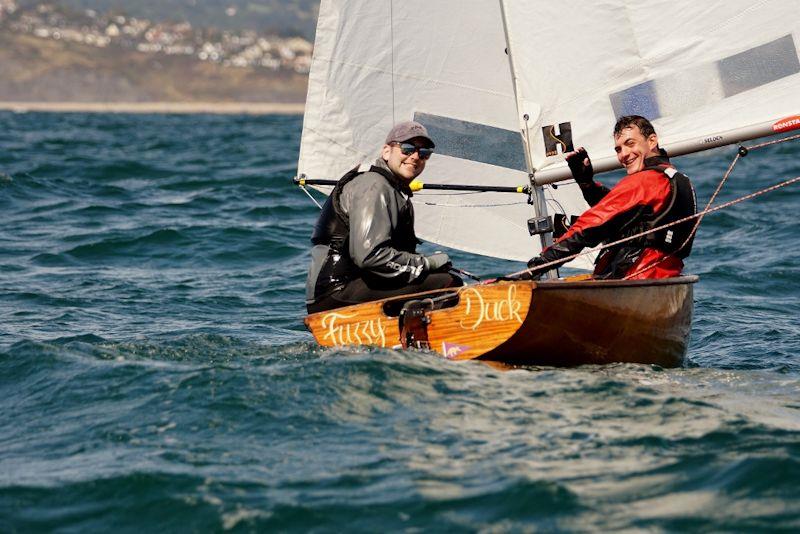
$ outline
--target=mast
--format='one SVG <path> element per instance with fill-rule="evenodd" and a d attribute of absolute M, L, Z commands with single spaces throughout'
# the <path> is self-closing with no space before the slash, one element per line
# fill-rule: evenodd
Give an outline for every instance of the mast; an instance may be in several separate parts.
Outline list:
<path fill-rule="evenodd" d="M 535 180 L 535 170 L 531 159 L 530 136 L 529 122 L 532 118 L 521 101 L 520 96 L 519 80 L 514 65 L 512 48 L 509 34 L 507 17 L 504 0 L 499 0 L 502 21 L 510 72 L 512 80 L 518 116 L 525 154 L 525 159 L 531 185 L 530 190 L 530 200 L 533 207 L 536 221 L 542 221 L 548 217 L 547 209 L 542 184 L 537 184 Z M 547 232 L 539 233 L 542 250 L 552 244 L 552 232 Z M 548 278 L 555 277 L 555 271 L 548 271 Z"/>

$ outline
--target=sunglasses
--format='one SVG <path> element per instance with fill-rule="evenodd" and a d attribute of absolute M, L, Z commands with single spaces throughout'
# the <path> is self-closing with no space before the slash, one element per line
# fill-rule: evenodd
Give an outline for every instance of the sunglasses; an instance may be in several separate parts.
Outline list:
<path fill-rule="evenodd" d="M 420 160 L 426 160 L 432 155 L 434 151 L 432 148 L 428 148 L 418 147 L 411 143 L 398 143 L 396 142 L 392 144 L 398 145 L 403 155 L 408 156 L 412 155 L 414 152 L 418 152 Z"/>

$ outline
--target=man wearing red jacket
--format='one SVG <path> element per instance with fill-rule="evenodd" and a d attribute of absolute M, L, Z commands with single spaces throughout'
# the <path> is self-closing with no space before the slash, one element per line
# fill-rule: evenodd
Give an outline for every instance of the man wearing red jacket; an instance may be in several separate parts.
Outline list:
<path fill-rule="evenodd" d="M 610 190 L 598 182 L 593 181 L 593 171 L 590 159 L 583 148 L 567 154 L 567 162 L 590 208 L 551 246 L 527 263 L 534 274 L 538 266 L 577 254 L 584 248 L 619 240 L 697 213 L 696 196 L 690 180 L 671 165 L 665 151 L 659 147 L 657 135 L 651 123 L 644 117 L 633 115 L 620 118 L 614 128 L 615 148 L 619 162 L 627 170 L 627 176 Z M 693 238 L 694 219 L 603 250 L 595 262 L 594 277 L 600 279 L 648 279 L 678 276 L 683 268 L 683 260 L 690 254 Z"/>

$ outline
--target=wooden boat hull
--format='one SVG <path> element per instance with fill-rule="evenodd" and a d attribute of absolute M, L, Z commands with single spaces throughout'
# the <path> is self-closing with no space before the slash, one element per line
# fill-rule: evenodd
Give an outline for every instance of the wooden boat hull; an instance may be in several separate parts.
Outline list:
<path fill-rule="evenodd" d="M 682 364 L 688 344 L 693 307 L 693 285 L 697 280 L 697 276 L 683 276 L 669 279 L 628 281 L 612 280 L 513 282 L 465 286 L 446 308 L 425 310 L 425 346 L 452 360 L 481 359 L 516 365 L 539 365 L 568 366 L 622 362 L 642 363 L 673 367 Z M 402 346 L 400 318 L 385 314 L 385 305 L 397 298 L 351 306 L 309 315 L 304 322 L 322 346 L 362 345 L 397 348 Z M 423 301 L 448 292 L 438 291 L 418 295 L 413 298 Z"/>

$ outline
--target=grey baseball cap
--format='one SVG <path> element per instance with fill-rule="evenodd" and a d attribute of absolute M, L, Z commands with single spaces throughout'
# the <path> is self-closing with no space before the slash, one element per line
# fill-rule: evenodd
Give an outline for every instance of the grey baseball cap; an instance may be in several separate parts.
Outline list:
<path fill-rule="evenodd" d="M 424 138 L 429 144 L 430 148 L 436 147 L 433 141 L 430 137 L 425 127 L 421 124 L 415 121 L 405 121 L 397 124 L 392 128 L 387 136 L 385 143 L 388 144 L 392 142 L 404 142 L 416 138 Z"/>

